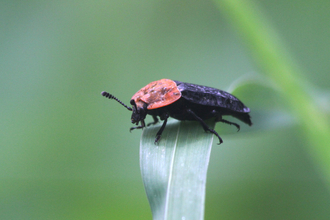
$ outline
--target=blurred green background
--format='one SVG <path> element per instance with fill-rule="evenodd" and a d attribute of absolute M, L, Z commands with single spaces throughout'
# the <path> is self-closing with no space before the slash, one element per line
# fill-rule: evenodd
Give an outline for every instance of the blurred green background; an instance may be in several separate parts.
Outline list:
<path fill-rule="evenodd" d="M 127 104 L 134 93 L 151 81 L 166 78 L 205 85 L 225 90 L 238 78 L 247 74 L 262 72 L 234 28 L 215 6 L 213 2 L 200 0 L 154 1 L 101 0 L 97 1 L 0 1 L 0 66 L 1 70 L 0 91 L 1 96 L 0 135 L 0 219 L 152 219 L 140 174 L 139 163 L 139 142 L 141 131 L 129 133 L 130 113 L 117 103 L 104 99 L 99 93 L 104 90 L 112 93 Z M 222 135 L 225 143 L 219 146 L 214 143 L 208 175 L 206 198 L 205 219 L 330 219 L 330 194 L 324 180 L 304 146 L 308 144 L 299 131 L 299 123 L 285 123 L 281 126 L 262 126 L 255 123 L 251 129 L 243 125 L 240 133 L 229 127 L 227 133 Z M 329 90 L 330 74 L 330 43 L 329 14 L 330 0 L 259 1 L 256 1 L 304 72 L 306 78 L 319 90 Z M 251 97 L 245 104 L 251 108 L 253 118 L 260 118 L 252 103 L 256 101 Z M 266 98 L 258 103 L 268 102 Z"/>

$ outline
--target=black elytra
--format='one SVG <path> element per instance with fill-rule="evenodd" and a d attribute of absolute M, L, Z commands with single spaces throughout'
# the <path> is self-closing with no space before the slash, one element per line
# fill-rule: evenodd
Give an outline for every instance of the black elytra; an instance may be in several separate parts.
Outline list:
<path fill-rule="evenodd" d="M 209 131 L 218 137 L 220 144 L 224 142 L 216 131 L 208 127 L 204 120 L 214 118 L 216 122 L 222 122 L 227 124 L 236 126 L 239 132 L 240 128 L 239 124 L 222 119 L 222 116 L 226 115 L 230 115 L 251 126 L 252 124 L 249 113 L 250 109 L 243 104 L 239 99 L 227 92 L 214 88 L 167 79 L 162 79 L 150 83 L 138 91 L 132 98 L 130 102 L 132 108 L 128 107 L 114 96 L 106 92 L 100 93 L 104 96 L 110 99 L 114 99 L 126 108 L 133 112 L 130 121 L 138 126 L 130 128 L 130 131 L 134 129 L 140 129 L 145 127 L 145 121 L 146 115 L 152 115 L 154 122 L 148 124 L 147 126 L 155 124 L 159 121 L 158 116 L 163 123 L 160 129 L 156 134 L 155 143 L 159 141 L 166 126 L 167 120 L 170 117 L 180 120 L 198 121 L 205 131 Z"/>

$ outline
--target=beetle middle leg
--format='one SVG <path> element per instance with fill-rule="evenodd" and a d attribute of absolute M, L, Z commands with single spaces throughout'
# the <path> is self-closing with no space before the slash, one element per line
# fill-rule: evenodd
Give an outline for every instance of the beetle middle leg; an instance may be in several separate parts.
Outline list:
<path fill-rule="evenodd" d="M 205 131 L 208 131 L 212 133 L 218 137 L 219 141 L 218 145 L 219 144 L 223 143 L 223 140 L 222 139 L 216 131 L 208 127 L 208 125 L 199 117 L 191 110 L 189 109 L 187 109 L 187 112 L 193 116 L 197 121 L 199 121 Z"/>
<path fill-rule="evenodd" d="M 167 120 L 169 116 L 170 115 L 166 114 L 162 116 L 161 119 L 164 120 L 164 121 L 160 129 L 157 133 L 156 135 L 155 144 L 158 142 L 161 137 L 162 134 L 166 126 L 167 122 Z"/>
<path fill-rule="evenodd" d="M 159 120 L 158 120 L 157 116 L 153 115 L 152 117 L 153 117 L 154 122 L 151 122 L 146 125 L 148 126 L 153 125 L 157 123 L 158 123 Z"/>
<path fill-rule="evenodd" d="M 232 122 L 222 119 L 222 117 L 218 117 L 220 118 L 216 118 L 215 122 L 222 122 L 227 124 L 236 126 L 239 132 L 240 128 L 240 124 L 239 126 L 237 123 Z"/>

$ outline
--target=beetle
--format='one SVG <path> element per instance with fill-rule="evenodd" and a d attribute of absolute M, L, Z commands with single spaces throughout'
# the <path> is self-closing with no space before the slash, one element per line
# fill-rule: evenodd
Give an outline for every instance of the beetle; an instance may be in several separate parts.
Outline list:
<path fill-rule="evenodd" d="M 150 83 L 141 89 L 131 98 L 130 103 L 133 108 L 129 107 L 108 92 L 103 91 L 101 95 L 107 98 L 116 100 L 118 102 L 131 112 L 132 110 L 131 122 L 138 126 L 130 128 L 130 130 L 146 128 L 145 119 L 147 114 L 152 116 L 154 121 L 146 125 L 148 126 L 155 124 L 159 121 L 158 116 L 163 123 L 160 129 L 156 134 L 155 143 L 159 141 L 167 123 L 168 118 L 171 117 L 180 120 L 198 121 L 206 132 L 208 131 L 217 136 L 219 140 L 219 144 L 223 143 L 222 139 L 216 131 L 208 127 L 204 120 L 214 118 L 216 122 L 222 122 L 227 124 L 236 126 L 239 132 L 241 126 L 236 123 L 228 121 L 221 117 L 225 115 L 230 115 L 251 126 L 252 124 L 250 114 L 249 116 L 250 109 L 243 104 L 238 98 L 227 92 L 214 88 L 188 83 L 167 79 L 162 79 Z"/>

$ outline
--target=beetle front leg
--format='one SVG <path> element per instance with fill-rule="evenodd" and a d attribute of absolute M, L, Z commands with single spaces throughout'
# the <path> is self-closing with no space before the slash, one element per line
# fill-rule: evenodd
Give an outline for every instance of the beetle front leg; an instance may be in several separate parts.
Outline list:
<path fill-rule="evenodd" d="M 189 109 L 187 109 L 187 112 L 193 116 L 197 121 L 199 121 L 205 131 L 208 131 L 212 133 L 218 137 L 219 141 L 218 145 L 219 145 L 224 142 L 223 141 L 222 139 L 216 131 L 208 127 L 208 125 L 199 117 L 191 110 Z"/>
<path fill-rule="evenodd" d="M 141 121 L 141 125 L 140 126 L 132 127 L 130 128 L 130 132 L 135 129 L 143 129 L 145 127 L 145 123 L 143 119 Z"/>

